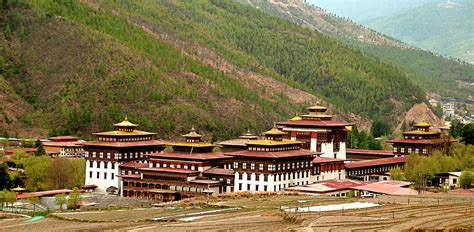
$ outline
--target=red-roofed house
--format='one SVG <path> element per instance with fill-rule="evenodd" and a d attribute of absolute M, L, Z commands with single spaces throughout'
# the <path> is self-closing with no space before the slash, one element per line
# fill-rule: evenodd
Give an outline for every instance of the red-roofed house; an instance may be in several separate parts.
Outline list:
<path fill-rule="evenodd" d="M 311 182 L 316 182 L 326 180 L 336 180 L 345 179 L 346 174 L 345 173 L 344 164 L 344 160 L 332 158 L 324 157 L 315 157 L 312 162 L 313 169 L 312 171 Z"/>
<path fill-rule="evenodd" d="M 54 157 L 83 157 L 84 153 L 82 143 L 86 142 L 83 140 L 78 140 L 78 138 L 73 136 L 57 136 L 49 138 L 50 141 L 43 142 L 44 150 L 45 148 L 46 153 Z"/>
<path fill-rule="evenodd" d="M 365 179 L 363 180 L 369 181 L 369 177 L 376 175 L 384 175 L 392 169 L 397 167 L 403 169 L 405 163 L 408 157 L 406 156 L 399 157 L 385 158 L 382 159 L 366 160 L 346 163 L 345 166 L 346 173 L 348 178 Z M 388 178 L 385 179 L 388 180 Z"/>
<path fill-rule="evenodd" d="M 252 141 L 247 144 L 247 150 L 226 153 L 226 155 L 232 156 L 232 167 L 227 168 L 235 170 L 235 178 L 234 191 L 258 191 L 273 192 L 280 191 L 290 186 L 307 184 L 311 182 L 311 173 L 312 167 L 311 160 L 320 153 L 300 148 L 302 142 L 282 138 L 288 133 L 275 128 L 265 132 L 265 139 Z"/>
<path fill-rule="evenodd" d="M 19 152 L 28 154 L 32 154 L 32 155 L 36 154 L 37 150 L 37 148 L 18 148 L 14 149 L 10 149 L 4 150 L 5 159 L 11 159 L 11 158 L 14 153 Z"/>
<path fill-rule="evenodd" d="M 346 149 L 347 131 L 346 127 L 353 124 L 333 119 L 332 115 L 327 115 L 326 112 L 327 111 L 326 107 L 320 106 L 308 107 L 309 114 L 294 117 L 285 122 L 278 122 L 276 123 L 279 129 L 289 133 L 286 137 L 289 139 L 303 142 L 302 148 L 310 150 L 314 152 L 321 152 L 321 156 L 331 158 L 346 159 Z"/>
<path fill-rule="evenodd" d="M 449 150 L 453 141 L 446 137 L 443 137 L 441 132 L 439 131 L 430 130 L 431 124 L 424 122 L 420 122 L 415 125 L 415 130 L 406 132 L 403 132 L 403 138 L 389 140 L 385 141 L 393 144 L 393 153 L 397 156 L 404 155 L 408 155 L 412 153 L 418 154 L 429 155 L 436 150 L 443 151 L 445 154 Z"/>
<path fill-rule="evenodd" d="M 347 160 L 351 161 L 370 160 L 384 158 L 388 158 L 393 157 L 395 156 L 393 152 L 392 151 L 382 150 L 374 150 L 354 149 L 347 149 L 346 152 L 347 156 Z"/>
<path fill-rule="evenodd" d="M 329 180 L 317 182 L 311 184 L 286 188 L 287 191 L 291 191 L 298 192 L 306 194 L 315 195 L 321 195 L 340 196 L 344 197 L 348 195 L 352 190 L 351 188 L 353 187 L 366 185 L 366 183 L 361 181 L 348 179 L 342 180 Z"/>
<path fill-rule="evenodd" d="M 179 142 L 172 145 L 173 151 L 169 152 L 159 152 L 147 154 L 145 163 L 135 162 L 130 162 L 120 165 L 122 196 L 148 199 L 156 201 L 170 201 L 188 197 L 217 193 L 229 192 L 233 191 L 233 183 L 234 177 L 232 169 L 225 169 L 226 165 L 231 157 L 227 156 L 220 152 L 212 152 L 214 145 L 200 141 L 202 136 L 195 132 L 193 127 L 191 132 L 185 135 L 185 142 Z"/>
<path fill-rule="evenodd" d="M 155 133 L 148 132 L 137 130 L 138 125 L 132 123 L 126 118 L 122 122 L 114 124 L 114 130 L 105 132 L 94 133 L 97 137 L 97 141 L 90 141 L 82 143 L 84 150 L 84 155 L 86 162 L 85 184 L 90 185 L 92 184 L 97 186 L 96 191 L 103 192 L 107 191 L 112 192 L 121 192 L 120 183 L 118 178 L 119 172 L 119 165 L 125 163 L 133 161 L 136 162 L 144 162 L 146 159 L 145 155 L 148 154 L 162 151 L 165 147 L 166 142 L 154 139 Z M 68 138 L 61 137 L 63 140 Z"/>

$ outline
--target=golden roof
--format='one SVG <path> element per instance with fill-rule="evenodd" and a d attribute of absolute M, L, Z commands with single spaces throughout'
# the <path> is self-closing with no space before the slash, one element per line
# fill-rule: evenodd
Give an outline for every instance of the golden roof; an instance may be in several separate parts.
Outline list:
<path fill-rule="evenodd" d="M 246 134 L 244 134 L 238 137 L 241 139 L 258 139 L 258 136 L 255 135 L 250 132 L 250 129 L 248 129 Z"/>
<path fill-rule="evenodd" d="M 186 137 L 199 138 L 204 136 L 202 135 L 201 135 L 195 132 L 195 130 L 194 126 L 192 126 L 191 131 L 188 133 L 181 136 Z"/>
<path fill-rule="evenodd" d="M 129 121 L 128 122 L 128 118 L 126 115 L 125 118 L 122 122 L 114 124 L 113 125 L 117 127 L 138 127 L 138 124 L 134 124 Z"/>
<path fill-rule="evenodd" d="M 286 135 L 287 133 L 278 129 L 275 125 L 271 130 L 264 132 L 265 135 Z"/>
<path fill-rule="evenodd" d="M 318 105 L 314 105 L 316 106 L 312 106 L 307 108 L 308 110 L 315 109 L 328 109 L 326 107 Z"/>
<path fill-rule="evenodd" d="M 154 135 L 157 133 L 145 132 L 147 131 L 134 130 L 130 132 L 125 131 L 113 130 L 115 131 L 111 131 L 103 132 L 93 133 L 94 135 L 109 136 L 130 136 L 147 135 Z"/>
<path fill-rule="evenodd" d="M 302 118 L 298 116 L 294 116 L 293 118 L 289 119 L 289 121 L 295 121 L 302 120 Z"/>
<path fill-rule="evenodd" d="M 256 145 L 267 146 L 284 145 L 297 145 L 302 144 L 302 142 L 285 139 L 284 139 L 280 141 L 274 140 L 255 140 L 248 143 L 246 144 L 251 145 Z"/>
<path fill-rule="evenodd" d="M 194 143 L 182 142 L 178 142 L 180 143 L 176 143 L 172 144 L 172 146 L 176 146 L 193 147 L 207 147 L 214 146 L 213 144 L 209 143 L 203 143 L 205 142 L 199 143 Z"/>
<path fill-rule="evenodd" d="M 432 125 L 431 124 L 424 121 L 420 122 L 414 125 L 417 127 L 431 127 Z"/>

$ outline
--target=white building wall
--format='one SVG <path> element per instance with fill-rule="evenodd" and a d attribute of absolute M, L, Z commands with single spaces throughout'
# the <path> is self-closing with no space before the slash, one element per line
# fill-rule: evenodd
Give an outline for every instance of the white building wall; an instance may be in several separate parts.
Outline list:
<path fill-rule="evenodd" d="M 339 146 L 340 148 L 338 152 L 337 153 L 336 158 L 339 159 L 346 160 L 346 143 L 344 142 L 340 142 L 340 146 Z"/>
<path fill-rule="evenodd" d="M 96 191 L 105 192 L 107 188 L 114 186 L 120 190 L 120 182 L 118 177 L 119 171 L 119 167 L 118 167 L 120 163 L 115 163 L 113 170 L 111 161 L 96 161 L 86 160 L 86 177 L 85 184 L 88 185 L 90 184 L 97 185 Z M 99 168 L 97 168 L 97 162 L 101 163 L 100 164 Z M 105 179 L 104 177 L 104 173 L 108 173 Z M 90 162 L 94 163 L 90 168 Z M 107 168 L 105 168 L 105 162 L 107 162 Z M 99 172 L 99 177 L 97 177 L 97 172 Z M 92 171 L 92 177 L 90 174 Z"/>
<path fill-rule="evenodd" d="M 281 191 L 282 190 L 290 185 L 296 185 L 298 182 L 300 186 L 307 183 L 310 183 L 310 171 L 300 171 L 300 178 L 290 179 L 289 173 L 285 173 L 285 178 L 281 178 L 284 180 L 275 180 L 274 174 L 269 174 L 267 181 L 264 181 L 264 174 L 251 173 L 250 180 L 248 180 L 248 173 L 244 172 L 242 175 L 242 179 L 239 179 L 239 172 L 235 172 L 234 185 L 234 192 L 249 191 L 265 191 L 265 186 L 267 186 L 267 192 Z M 242 188 L 240 191 L 239 188 L 240 184 L 242 184 Z M 257 178 L 257 174 L 259 177 L 261 178 Z M 250 189 L 248 187 L 250 183 Z"/>
<path fill-rule="evenodd" d="M 311 175 L 311 183 L 327 180 L 337 180 L 341 179 L 341 180 L 346 178 L 346 174 L 345 170 L 340 170 L 342 171 L 337 171 L 329 172 L 331 171 L 320 172 L 320 174 L 318 175 Z"/>

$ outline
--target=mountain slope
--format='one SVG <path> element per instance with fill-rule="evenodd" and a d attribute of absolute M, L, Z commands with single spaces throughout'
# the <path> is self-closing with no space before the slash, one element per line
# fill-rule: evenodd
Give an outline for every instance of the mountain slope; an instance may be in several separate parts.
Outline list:
<path fill-rule="evenodd" d="M 410 81 L 402 70 L 344 44 L 333 38 L 270 16 L 248 6 L 228 1 L 174 1 L 157 3 L 153 1 L 19 1 L 20 6 L 10 6 L 3 15 L 2 32 L 8 43 L 8 52 L 2 57 L 11 62 L 17 71 L 9 72 L 5 64 L 1 70 L 13 95 L 19 96 L 29 107 L 19 122 L 31 127 L 55 128 L 61 131 L 87 135 L 91 132 L 110 128 L 112 122 L 120 120 L 126 113 L 144 129 L 156 131 L 165 136 L 174 136 L 186 131 L 193 123 L 205 133 L 213 130 L 218 138 L 226 138 L 239 134 L 249 127 L 261 130 L 270 126 L 272 121 L 285 119 L 319 99 L 326 100 L 339 115 L 358 119 L 362 117 L 395 119 L 415 103 L 424 101 L 424 92 Z M 3 127 L 16 127 L 12 122 Z"/>
<path fill-rule="evenodd" d="M 388 35 L 401 40 L 414 46 L 435 52 L 441 54 L 458 58 L 474 64 L 474 2 L 465 0 L 458 0 L 446 2 L 436 1 L 419 7 L 405 11 L 399 14 L 374 20 L 366 25 Z"/>
<path fill-rule="evenodd" d="M 268 1 L 256 0 L 242 0 L 241 2 L 251 5 L 267 13 L 333 36 L 352 46 L 368 54 L 372 55 L 381 59 L 388 63 L 401 67 L 410 79 L 423 88 L 430 92 L 435 92 L 443 95 L 456 97 L 460 99 L 464 99 L 468 96 L 474 94 L 474 88 L 457 85 L 457 81 L 470 82 L 474 82 L 474 67 L 451 60 L 420 49 L 413 48 L 408 45 L 367 28 L 342 18 L 340 18 L 319 8 L 304 3 L 300 0 L 272 0 Z"/>

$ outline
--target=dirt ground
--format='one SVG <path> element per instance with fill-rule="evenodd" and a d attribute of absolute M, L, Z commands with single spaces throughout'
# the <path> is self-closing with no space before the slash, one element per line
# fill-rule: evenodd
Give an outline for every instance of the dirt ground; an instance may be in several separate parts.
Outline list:
<path fill-rule="evenodd" d="M 0 231 L 94 231 L 98 230 L 106 231 L 242 231 L 385 231 L 451 229 L 463 229 L 468 232 L 474 229 L 474 195 L 429 194 L 411 197 L 403 197 L 385 196 L 378 198 L 357 199 L 353 198 L 337 198 L 325 196 L 235 196 L 220 198 L 200 199 L 190 200 L 177 205 L 160 208 L 144 208 L 82 212 L 71 212 L 50 214 L 47 218 L 33 222 L 25 222 L 26 218 L 10 218 L 0 219 Z M 280 209 L 363 201 L 383 204 L 373 208 L 307 213 L 286 213 Z"/>

